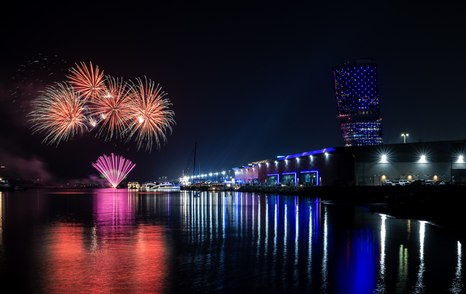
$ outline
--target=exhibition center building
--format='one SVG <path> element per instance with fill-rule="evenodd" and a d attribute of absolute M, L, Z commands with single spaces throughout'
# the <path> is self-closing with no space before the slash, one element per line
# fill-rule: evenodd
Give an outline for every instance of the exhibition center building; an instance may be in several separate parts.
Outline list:
<path fill-rule="evenodd" d="M 399 144 L 387 144 L 364 146 L 332 147 L 283 156 L 278 156 L 272 159 L 256 161 L 242 167 L 234 168 L 235 180 L 240 183 L 247 184 L 294 186 L 315 186 L 338 185 L 353 186 L 416 183 L 437 184 L 441 183 L 466 184 L 466 164 L 465 160 L 466 140 L 448 141 L 426 142 Z"/>

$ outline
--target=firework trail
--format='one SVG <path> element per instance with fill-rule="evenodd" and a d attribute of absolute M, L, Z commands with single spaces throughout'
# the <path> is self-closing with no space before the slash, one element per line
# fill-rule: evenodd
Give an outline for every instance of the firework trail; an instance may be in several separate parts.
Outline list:
<path fill-rule="evenodd" d="M 16 71 L 10 78 L 11 88 L 9 91 L 11 105 L 11 109 L 8 110 L 8 114 L 11 114 L 10 120 L 18 120 L 17 124 L 24 124 L 23 118 L 30 112 L 30 102 L 37 97 L 39 92 L 52 83 L 57 80 L 63 79 L 68 71 L 69 66 L 65 60 L 56 55 L 47 55 L 39 53 L 32 56 L 17 67 Z M 6 98 L 5 96 L 0 99 Z"/>
<path fill-rule="evenodd" d="M 131 100 L 130 120 L 128 128 L 128 141 L 134 136 L 139 149 L 145 145 L 146 149 L 150 151 L 155 140 L 156 147 L 160 149 L 161 141 L 166 142 L 166 131 L 172 131 L 172 127 L 175 123 L 174 116 L 174 112 L 169 108 L 172 104 L 168 98 L 164 98 L 166 94 L 159 86 L 149 79 L 145 78 L 144 80 L 137 78 L 135 84 L 132 84 L 130 92 Z"/>
<path fill-rule="evenodd" d="M 98 66 L 93 67 L 92 62 L 89 63 L 89 68 L 83 61 L 79 64 L 76 63 L 76 67 L 70 69 L 71 74 L 67 76 L 71 85 L 72 85 L 76 92 L 83 96 L 84 100 L 92 100 L 100 96 L 105 94 L 106 88 L 104 81 L 104 72 L 99 70 Z"/>
<path fill-rule="evenodd" d="M 106 90 L 105 94 L 99 96 L 90 103 L 89 108 L 91 115 L 95 121 L 91 121 L 91 125 L 96 126 L 97 122 L 95 118 L 99 118 L 99 130 L 97 134 L 97 137 L 104 136 L 106 140 L 109 140 L 115 136 L 118 138 L 122 138 L 127 131 L 130 117 L 131 103 L 131 98 L 129 94 L 129 89 L 126 83 L 122 79 L 107 77 L 106 80 Z"/>
<path fill-rule="evenodd" d="M 111 156 L 103 155 L 98 158 L 96 163 L 92 163 L 92 166 L 98 170 L 109 182 L 114 189 L 119 185 L 122 180 L 124 180 L 129 173 L 135 166 L 135 164 L 121 156 L 112 154 L 111 152 Z"/>
<path fill-rule="evenodd" d="M 32 101 L 32 106 L 33 110 L 29 113 L 30 121 L 33 125 L 32 127 L 33 133 L 47 133 L 42 142 L 49 144 L 54 144 L 58 145 L 61 141 L 66 141 L 71 138 L 77 133 L 82 133 L 87 128 L 86 124 L 87 120 L 85 114 L 85 106 L 83 101 L 75 91 L 66 84 L 60 83 L 56 83 L 55 87 L 51 86 L 47 87 L 38 98 Z"/>

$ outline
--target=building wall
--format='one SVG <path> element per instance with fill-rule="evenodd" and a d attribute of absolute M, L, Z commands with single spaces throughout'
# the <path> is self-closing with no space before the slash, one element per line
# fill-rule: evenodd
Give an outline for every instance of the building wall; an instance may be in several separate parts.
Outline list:
<path fill-rule="evenodd" d="M 381 185 L 383 180 L 398 180 L 402 179 L 410 181 L 415 180 L 437 180 L 450 181 L 451 175 L 451 163 L 446 162 L 426 163 L 406 162 L 384 163 L 374 163 L 360 162 L 355 164 L 355 181 L 357 185 Z"/>
<path fill-rule="evenodd" d="M 383 180 L 397 180 L 404 179 L 409 181 L 414 180 L 423 180 L 446 181 L 458 184 L 466 184 L 466 164 L 463 159 L 459 163 L 459 155 L 462 155 L 466 149 L 466 141 L 462 140 L 460 141 L 448 141 L 426 142 L 359 147 L 351 147 L 355 160 L 355 183 L 358 185 L 380 185 Z M 382 154 L 386 154 L 386 161 L 381 160 Z M 421 155 L 425 155 L 425 161 L 421 162 Z"/>
<path fill-rule="evenodd" d="M 258 167 L 254 165 L 255 166 L 247 166 L 240 168 L 235 168 L 234 171 L 234 177 L 236 182 L 243 183 L 252 183 L 256 180 L 258 179 Z"/>
<path fill-rule="evenodd" d="M 309 179 L 305 177 L 305 174 L 317 175 L 316 181 L 309 181 L 305 185 L 380 185 L 382 180 L 398 180 L 402 179 L 411 180 L 426 180 L 451 181 L 456 184 L 466 184 L 466 168 L 465 155 L 459 160 L 459 155 L 466 151 L 466 140 L 453 141 L 401 144 L 390 144 L 375 146 L 344 147 L 328 148 L 284 156 L 276 159 L 264 160 L 250 164 L 249 168 L 235 169 L 235 178 L 240 179 L 244 182 L 249 183 L 256 179 L 255 184 L 282 184 L 290 186 L 299 186 Z M 420 163 L 421 154 L 426 154 L 426 162 Z M 385 162 L 381 161 L 382 154 L 387 155 Z M 276 178 L 279 182 L 270 181 Z"/>
<path fill-rule="evenodd" d="M 287 156 L 281 159 L 269 160 L 258 165 L 258 178 L 260 184 L 267 184 L 269 177 L 279 176 L 280 184 L 299 186 L 297 185 L 303 185 L 304 174 L 310 173 L 318 175 L 317 181 L 305 184 L 308 185 L 350 185 L 354 184 L 354 161 L 350 152 L 335 151 L 332 147 L 333 151 L 325 152 L 312 151 L 313 155 L 308 155 L 298 156 Z M 285 184 L 282 180 L 295 174 L 297 179 L 291 184 L 287 182 Z"/>

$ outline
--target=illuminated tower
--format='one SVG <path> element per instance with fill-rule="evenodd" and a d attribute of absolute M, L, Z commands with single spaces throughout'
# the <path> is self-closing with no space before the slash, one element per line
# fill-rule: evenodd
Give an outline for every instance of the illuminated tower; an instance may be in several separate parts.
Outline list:
<path fill-rule="evenodd" d="M 380 110 L 377 82 L 377 66 L 372 60 L 357 60 L 333 67 L 333 77 L 337 108 L 337 118 L 345 146 L 353 146 L 378 145 L 383 143 L 381 123 L 382 121 Z"/>

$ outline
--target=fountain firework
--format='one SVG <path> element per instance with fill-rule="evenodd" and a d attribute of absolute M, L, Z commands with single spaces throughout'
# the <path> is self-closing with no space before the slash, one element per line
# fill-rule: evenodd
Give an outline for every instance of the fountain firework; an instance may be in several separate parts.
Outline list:
<path fill-rule="evenodd" d="M 100 156 L 95 163 L 92 163 L 92 166 L 98 170 L 109 182 L 113 188 L 116 188 L 120 183 L 129 173 L 135 166 L 135 164 L 129 160 L 121 156 L 112 154 L 110 156 L 104 155 L 106 154 Z"/>

